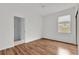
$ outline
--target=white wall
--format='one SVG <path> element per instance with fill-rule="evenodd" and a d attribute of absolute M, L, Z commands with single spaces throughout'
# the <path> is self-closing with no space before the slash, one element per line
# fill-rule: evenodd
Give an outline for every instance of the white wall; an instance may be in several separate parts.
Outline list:
<path fill-rule="evenodd" d="M 27 8 L 22 6 L 12 6 L 8 5 L 10 6 L 3 5 L 5 6 L 1 5 L 0 8 L 0 50 L 3 49 L 11 47 L 14 45 L 14 16 L 22 17 L 25 18 L 25 28 L 26 26 L 25 32 L 26 36 L 25 34 L 25 41 L 27 42 L 37 39 L 41 38 L 41 27 L 42 23 L 41 25 L 42 21 L 41 16 L 40 16 L 32 11 L 29 11 L 31 10 Z"/>
<path fill-rule="evenodd" d="M 41 16 L 35 15 L 31 15 L 33 16 L 28 16 L 28 20 L 26 22 L 26 42 L 28 42 L 41 38 L 42 37 L 41 33 L 42 35 L 42 20 Z"/>
<path fill-rule="evenodd" d="M 72 43 L 76 43 L 75 36 L 76 38 L 75 33 L 75 7 L 65 10 L 52 14 L 48 15 L 43 17 L 44 20 L 42 21 L 44 22 L 43 27 L 44 31 L 43 32 L 43 37 L 45 38 L 49 38 L 50 39 L 62 41 Z M 71 20 L 72 18 L 71 23 L 71 33 L 67 34 L 68 33 L 58 33 L 58 21 L 57 17 L 59 16 L 63 16 L 64 15 L 71 15 Z"/>

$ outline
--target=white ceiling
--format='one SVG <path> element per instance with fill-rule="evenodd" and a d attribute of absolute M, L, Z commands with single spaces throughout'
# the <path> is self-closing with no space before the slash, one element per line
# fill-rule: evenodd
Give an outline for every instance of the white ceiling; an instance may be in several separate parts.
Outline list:
<path fill-rule="evenodd" d="M 77 5 L 76 3 L 15 3 L 17 4 L 13 3 L 8 3 L 10 4 L 0 4 L 0 6 L 12 6 L 23 7 L 27 9 L 29 9 L 34 12 L 39 14 L 40 15 L 44 16 L 45 15 L 46 15 L 57 12 L 62 11 L 62 10 L 70 8 Z"/>

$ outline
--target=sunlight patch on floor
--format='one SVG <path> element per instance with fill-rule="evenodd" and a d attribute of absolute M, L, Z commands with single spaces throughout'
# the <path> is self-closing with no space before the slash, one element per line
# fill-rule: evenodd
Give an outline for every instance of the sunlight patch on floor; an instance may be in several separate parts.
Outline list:
<path fill-rule="evenodd" d="M 58 51 L 58 55 L 70 55 L 70 53 L 67 49 L 61 48 L 59 46 Z"/>

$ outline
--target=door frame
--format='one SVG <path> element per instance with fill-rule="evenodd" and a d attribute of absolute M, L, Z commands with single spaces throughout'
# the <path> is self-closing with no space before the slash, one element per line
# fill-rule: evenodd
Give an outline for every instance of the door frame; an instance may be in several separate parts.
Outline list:
<path fill-rule="evenodd" d="M 18 17 L 23 19 L 24 21 L 24 39 L 20 40 L 21 41 L 16 41 L 16 43 L 13 39 L 14 43 L 14 46 L 24 43 L 25 43 L 25 18 L 17 16 L 13 16 L 16 17 Z M 14 20 L 15 22 L 15 19 Z M 15 26 L 15 23 L 14 24 Z M 15 27 L 14 28 L 15 30 Z M 15 34 L 15 31 L 14 32 Z M 14 36 L 15 38 L 15 35 Z"/>

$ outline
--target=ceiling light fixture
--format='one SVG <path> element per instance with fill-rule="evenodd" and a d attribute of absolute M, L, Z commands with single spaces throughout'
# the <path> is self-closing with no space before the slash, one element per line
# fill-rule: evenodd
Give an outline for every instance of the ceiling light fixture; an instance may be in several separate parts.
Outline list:
<path fill-rule="evenodd" d="M 46 6 L 42 3 L 40 3 L 41 7 L 41 8 L 45 8 Z"/>

